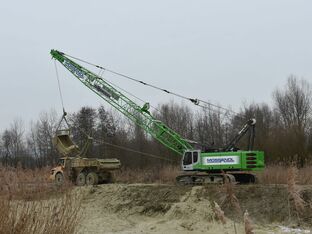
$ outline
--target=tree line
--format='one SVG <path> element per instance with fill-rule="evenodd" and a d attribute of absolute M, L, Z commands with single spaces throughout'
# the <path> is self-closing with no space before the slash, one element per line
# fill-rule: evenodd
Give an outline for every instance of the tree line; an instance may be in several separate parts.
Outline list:
<path fill-rule="evenodd" d="M 172 101 L 158 106 L 158 111 L 154 111 L 153 115 L 185 138 L 198 142 L 203 147 L 221 147 L 230 141 L 248 119 L 257 118 L 255 147 L 253 148 L 265 151 L 267 164 L 286 164 L 295 163 L 301 167 L 311 163 L 312 155 L 312 85 L 307 81 L 290 75 L 284 87 L 276 89 L 272 95 L 273 104 L 259 103 L 244 104 L 238 113 L 224 112 L 223 110 L 209 107 L 194 109 L 184 103 L 179 104 Z M 129 167 L 159 167 L 169 163 L 174 164 L 180 163 L 180 157 L 163 146 L 141 129 L 116 111 L 101 106 L 97 108 L 89 107 L 83 107 L 75 113 L 69 113 L 68 118 L 73 140 L 81 149 L 85 144 L 89 135 L 94 139 L 90 145 L 86 154 L 87 157 L 108 158 L 119 158 L 123 165 Z M 7 129 L 0 133 L 0 161 L 2 165 L 15 167 L 19 165 L 32 168 L 56 165 L 59 157 L 52 144 L 52 139 L 58 126 L 60 116 L 54 111 L 40 113 L 38 120 L 31 122 L 29 131 L 25 131 L 25 125 L 22 120 L 14 120 Z M 248 140 L 243 138 L 238 147 L 244 150 Z"/>

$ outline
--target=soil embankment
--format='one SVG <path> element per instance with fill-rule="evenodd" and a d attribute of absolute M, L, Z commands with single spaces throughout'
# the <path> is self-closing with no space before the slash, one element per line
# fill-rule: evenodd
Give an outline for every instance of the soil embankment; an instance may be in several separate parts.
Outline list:
<path fill-rule="evenodd" d="M 242 223 L 242 213 L 247 209 L 255 226 L 256 233 L 283 233 L 281 226 L 286 226 L 296 228 L 308 229 L 312 227 L 312 188 L 311 186 L 304 187 L 303 196 L 307 202 L 306 211 L 298 216 L 298 214 L 292 206 L 292 201 L 288 200 L 287 188 L 282 185 L 257 185 L 235 186 L 234 192 L 238 200 L 241 212 L 231 204 L 225 201 L 227 195 L 221 186 L 197 186 L 193 187 L 187 186 L 162 185 L 154 184 L 110 184 L 92 187 L 78 188 L 86 194 L 82 206 L 83 211 L 81 221 L 77 229 L 78 233 L 235 233 L 235 228 L 237 233 L 243 233 L 244 229 Z M 214 201 L 218 203 L 224 211 L 227 218 L 227 222 L 224 226 L 216 219 L 212 208 Z"/>

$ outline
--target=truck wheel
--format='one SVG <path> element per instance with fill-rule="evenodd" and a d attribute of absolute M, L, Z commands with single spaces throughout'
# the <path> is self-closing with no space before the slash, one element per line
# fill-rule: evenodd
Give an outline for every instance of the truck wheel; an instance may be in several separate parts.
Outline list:
<path fill-rule="evenodd" d="M 86 178 L 86 184 L 89 185 L 97 185 L 99 180 L 98 176 L 95 172 L 92 172 L 88 173 L 88 174 Z"/>
<path fill-rule="evenodd" d="M 111 172 L 102 172 L 100 175 L 100 182 L 102 183 L 106 183 L 104 184 L 109 183 L 113 183 L 114 181 L 114 180 L 113 176 Z"/>
<path fill-rule="evenodd" d="M 79 186 L 84 186 L 86 183 L 86 176 L 84 172 L 80 172 L 77 177 L 76 180 L 76 184 Z"/>
<path fill-rule="evenodd" d="M 110 172 L 109 171 L 107 179 L 107 183 L 114 183 L 115 181 L 113 174 Z"/>
<path fill-rule="evenodd" d="M 59 186 L 62 185 L 63 185 L 64 181 L 64 177 L 62 173 L 60 172 L 58 172 L 55 176 L 55 184 Z"/>

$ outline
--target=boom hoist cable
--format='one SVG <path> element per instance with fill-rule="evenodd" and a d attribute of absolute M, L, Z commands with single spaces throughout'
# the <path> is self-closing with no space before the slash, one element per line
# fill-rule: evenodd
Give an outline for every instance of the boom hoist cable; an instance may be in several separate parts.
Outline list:
<path fill-rule="evenodd" d="M 198 99 L 193 98 L 189 98 L 183 95 L 163 89 L 159 87 L 142 81 L 120 73 L 89 62 L 79 58 L 54 50 L 52 50 L 51 53 L 53 58 L 57 60 L 85 85 L 90 89 L 112 105 L 114 107 L 148 132 L 163 144 L 170 148 L 174 151 L 181 155 L 183 154 L 184 150 L 194 148 L 189 144 L 193 144 L 195 142 L 182 138 L 178 134 L 170 129 L 161 122 L 155 119 L 148 110 L 150 105 L 146 102 L 142 108 L 121 93 L 120 90 L 130 95 L 143 102 L 143 100 L 134 95 L 109 81 L 103 78 L 102 76 L 105 71 L 151 87 L 190 101 L 194 104 L 202 107 L 218 114 L 222 114 L 220 110 L 224 111 L 222 119 L 226 118 L 230 121 L 229 113 L 235 114 L 235 117 L 243 117 L 237 113 L 228 108 Z M 72 59 L 77 60 L 100 69 L 98 75 L 97 75 L 71 60 Z M 218 113 L 214 108 L 218 108 Z"/>
<path fill-rule="evenodd" d="M 226 108 L 220 105 L 217 105 L 213 103 L 197 98 L 191 98 L 181 94 L 174 92 L 168 90 L 152 84 L 143 81 L 132 77 L 112 70 L 96 64 L 87 61 L 70 55 L 64 53 L 66 56 L 76 60 L 98 68 L 103 71 L 106 71 L 115 75 L 120 76 L 127 79 L 143 85 L 148 86 L 150 87 L 172 95 L 189 101 L 193 104 L 202 108 L 212 110 L 210 111 L 222 110 L 225 115 L 229 115 L 229 113 L 236 116 L 242 117 L 240 113 L 234 111 L 228 108 Z M 102 73 L 100 71 L 99 75 L 100 77 Z"/>

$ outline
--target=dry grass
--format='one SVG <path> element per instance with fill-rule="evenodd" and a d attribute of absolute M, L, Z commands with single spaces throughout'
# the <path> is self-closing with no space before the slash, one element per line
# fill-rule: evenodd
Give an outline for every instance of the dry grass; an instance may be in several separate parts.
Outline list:
<path fill-rule="evenodd" d="M 49 169 L 33 170 L 24 170 L 20 168 L 1 168 L 0 170 L 0 230 L 0 234 L 5 233 L 73 233 L 79 219 L 80 213 L 80 204 L 81 196 L 72 192 L 70 185 L 62 188 L 56 188 L 46 179 L 49 174 Z"/>
<path fill-rule="evenodd" d="M 48 178 L 50 174 L 50 168 L 34 169 L 36 170 L 18 168 L 0 167 L 0 197 L 5 197 L 10 196 L 15 199 L 30 200 L 41 198 L 45 198 L 50 195 L 53 195 L 60 192 L 60 189 L 63 190 L 69 189 L 72 187 L 68 183 L 62 188 L 57 188 L 50 182 Z"/>
<path fill-rule="evenodd" d="M 270 165 L 265 168 L 264 171 L 260 172 L 257 173 L 257 177 L 259 181 L 259 183 L 264 184 L 287 184 L 287 173 L 286 173 L 289 167 L 277 165 Z M 302 185 L 307 184 L 312 184 L 312 166 L 306 166 L 306 167 L 298 169 L 298 179 L 297 183 Z"/>
<path fill-rule="evenodd" d="M 181 173 L 181 169 L 180 166 L 165 166 L 161 168 L 154 168 L 136 169 L 124 168 L 120 171 L 116 172 L 115 173 L 116 182 L 125 183 L 156 183 L 175 184 L 175 177 Z M 276 166 L 271 165 L 266 167 L 263 171 L 257 172 L 256 175 L 260 184 L 287 184 L 287 171 L 289 167 L 276 165 Z M 303 185 L 308 184 L 312 184 L 312 166 L 308 166 L 303 168 L 298 169 L 298 179 L 297 184 Z"/>
<path fill-rule="evenodd" d="M 124 168 L 119 171 L 114 173 L 115 180 L 116 182 L 125 183 L 157 183 L 174 184 L 176 180 L 175 179 L 181 172 L 180 167 L 176 166 L 165 166 L 167 167 L 157 168 L 136 169 Z"/>

